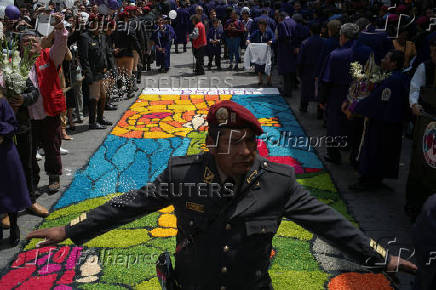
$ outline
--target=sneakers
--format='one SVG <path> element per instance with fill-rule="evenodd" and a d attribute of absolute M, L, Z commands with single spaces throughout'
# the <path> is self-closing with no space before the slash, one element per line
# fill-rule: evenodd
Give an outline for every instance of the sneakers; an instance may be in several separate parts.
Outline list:
<path fill-rule="evenodd" d="M 41 148 L 37 151 L 36 158 L 37 160 L 41 160 L 43 158 L 40 156 L 45 156 L 45 152 L 44 152 L 43 148 Z M 60 148 L 60 153 L 61 155 L 65 155 L 69 154 L 69 151 L 68 150 L 61 147 Z M 38 156 L 39 154 L 39 158 Z"/>
<path fill-rule="evenodd" d="M 112 104 L 107 104 L 109 103 L 105 104 L 105 111 L 114 111 L 118 109 L 116 105 Z"/>
<path fill-rule="evenodd" d="M 91 123 L 89 124 L 89 128 L 90 130 L 95 129 L 105 129 L 107 128 L 103 125 L 97 122 L 93 123 Z"/>
<path fill-rule="evenodd" d="M 65 155 L 69 154 L 69 151 L 68 150 L 61 147 L 60 148 L 60 153 L 61 155 Z"/>

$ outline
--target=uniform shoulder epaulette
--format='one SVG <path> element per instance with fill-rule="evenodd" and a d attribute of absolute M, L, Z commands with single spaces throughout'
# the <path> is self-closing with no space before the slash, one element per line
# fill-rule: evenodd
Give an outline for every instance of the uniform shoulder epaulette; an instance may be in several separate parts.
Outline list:
<path fill-rule="evenodd" d="M 284 175 L 291 177 L 293 176 L 293 169 L 291 166 L 284 164 L 273 162 L 266 160 L 262 160 L 261 163 L 263 168 L 267 171 L 276 173 Z"/>
<path fill-rule="evenodd" d="M 203 161 L 203 154 L 195 154 L 197 155 L 181 156 L 175 156 L 171 157 L 170 164 L 171 162 L 171 166 L 176 166 L 189 165 L 195 163 L 199 163 Z"/>

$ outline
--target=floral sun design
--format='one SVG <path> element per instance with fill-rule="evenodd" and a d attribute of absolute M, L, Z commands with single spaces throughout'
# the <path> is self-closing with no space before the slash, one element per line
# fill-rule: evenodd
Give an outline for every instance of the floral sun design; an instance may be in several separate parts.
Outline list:
<path fill-rule="evenodd" d="M 170 157 L 197 154 L 206 149 L 204 144 L 207 125 L 205 117 L 210 106 L 222 100 L 233 100 L 248 108 L 260 121 L 267 137 L 278 137 L 285 131 L 297 136 L 306 135 L 285 101 L 277 92 L 276 94 L 218 95 L 207 95 L 143 94 L 125 113 L 117 125 L 90 159 L 85 169 L 76 172 L 72 183 L 53 208 L 51 213 L 38 228 L 43 228 L 66 224 L 88 210 L 107 202 L 110 198 L 140 187 L 153 180 L 165 168 Z M 164 251 L 174 252 L 177 229 L 174 208 L 170 206 L 106 233 L 89 241 L 80 247 L 76 246 L 69 240 L 56 247 L 35 248 L 40 239 L 31 240 L 0 277 L 0 289 L 53 289 L 57 290 L 80 289 L 160 289 L 155 270 L 155 263 L 159 254 Z M 381 274 L 371 274 L 352 267 L 344 267 L 346 260 L 329 256 L 318 249 L 323 242 L 315 235 L 289 220 L 284 219 L 274 239 L 269 272 L 275 289 L 362 289 L 366 287 L 373 289 L 393 289 L 387 279 Z M 311 147 L 299 147 L 273 146 L 262 135 L 258 141 L 258 153 L 272 161 L 287 164 L 295 168 L 297 180 L 316 197 L 334 208 L 354 223 L 330 176 Z"/>

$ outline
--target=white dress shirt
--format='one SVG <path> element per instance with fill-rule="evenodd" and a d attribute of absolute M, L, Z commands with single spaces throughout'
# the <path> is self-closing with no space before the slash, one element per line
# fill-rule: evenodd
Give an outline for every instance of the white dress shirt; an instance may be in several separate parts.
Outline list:
<path fill-rule="evenodd" d="M 418 101 L 420 93 L 420 89 L 425 86 L 426 82 L 426 74 L 425 65 L 426 64 L 422 63 L 417 67 L 417 69 L 412 79 L 410 84 L 410 88 L 409 99 L 410 107 L 411 107 L 419 102 Z"/>

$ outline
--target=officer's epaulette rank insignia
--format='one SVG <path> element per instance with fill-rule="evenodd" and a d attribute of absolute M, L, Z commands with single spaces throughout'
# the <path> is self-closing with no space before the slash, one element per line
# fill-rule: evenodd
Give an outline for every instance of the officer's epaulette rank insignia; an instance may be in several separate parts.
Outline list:
<path fill-rule="evenodd" d="M 249 185 L 250 184 L 254 177 L 257 175 L 258 171 L 256 170 L 255 170 L 247 177 L 246 181 Z"/>
<path fill-rule="evenodd" d="M 211 170 L 206 166 L 205 169 L 203 177 L 203 182 L 207 183 L 211 183 L 215 177 L 215 176 Z"/>
<path fill-rule="evenodd" d="M 70 222 L 70 226 L 73 226 L 79 223 L 84 221 L 84 219 L 85 221 L 87 217 L 86 213 L 82 213 L 80 216 L 74 219 Z"/>
<path fill-rule="evenodd" d="M 372 239 L 370 239 L 370 247 L 372 248 L 379 254 L 384 258 L 386 258 L 387 253 L 386 249 L 379 244 L 375 241 Z"/>
<path fill-rule="evenodd" d="M 200 213 L 204 213 L 204 205 L 195 203 L 193 202 L 186 202 L 186 208 Z"/>

